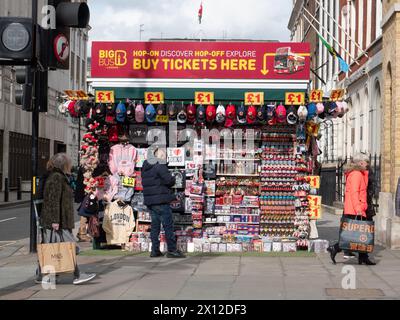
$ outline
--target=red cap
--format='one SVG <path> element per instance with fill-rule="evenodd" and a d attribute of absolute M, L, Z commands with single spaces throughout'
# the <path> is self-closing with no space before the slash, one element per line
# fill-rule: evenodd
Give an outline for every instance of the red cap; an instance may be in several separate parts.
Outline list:
<path fill-rule="evenodd" d="M 257 113 L 257 112 L 256 108 L 252 105 L 250 106 L 249 107 L 247 113 L 247 123 L 250 124 L 254 123 L 256 119 Z"/>
<path fill-rule="evenodd" d="M 196 106 L 192 104 L 187 107 L 187 120 L 190 122 L 194 123 L 196 119 Z"/>
<path fill-rule="evenodd" d="M 236 117 L 236 109 L 234 105 L 231 104 L 227 106 L 226 111 L 226 117 L 225 126 L 227 127 L 231 127 L 233 124 Z"/>
<path fill-rule="evenodd" d="M 277 107 L 276 112 L 276 117 L 277 122 L 282 123 L 286 121 L 287 115 L 286 107 L 281 104 Z"/>
<path fill-rule="evenodd" d="M 206 116 L 207 122 L 213 122 L 215 120 L 216 116 L 216 107 L 213 105 L 209 105 L 206 110 Z"/>

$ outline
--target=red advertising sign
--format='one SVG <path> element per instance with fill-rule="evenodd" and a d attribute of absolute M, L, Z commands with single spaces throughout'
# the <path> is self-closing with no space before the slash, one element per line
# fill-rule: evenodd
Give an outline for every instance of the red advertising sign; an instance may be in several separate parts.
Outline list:
<path fill-rule="evenodd" d="M 268 80 L 272 79 L 283 80 L 308 80 L 310 76 L 310 45 L 306 43 L 279 43 L 257 42 L 98 42 L 94 41 L 92 45 L 92 77 L 97 78 L 157 78 L 188 79 L 253 79 Z"/>

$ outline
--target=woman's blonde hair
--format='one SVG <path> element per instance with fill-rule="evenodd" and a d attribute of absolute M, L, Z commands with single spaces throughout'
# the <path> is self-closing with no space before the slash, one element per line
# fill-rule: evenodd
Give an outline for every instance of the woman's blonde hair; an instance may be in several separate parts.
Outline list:
<path fill-rule="evenodd" d="M 65 153 L 60 153 L 53 155 L 50 159 L 47 164 L 47 170 L 50 171 L 57 169 L 61 170 L 64 174 L 71 174 L 72 165 L 72 161 L 69 156 Z"/>

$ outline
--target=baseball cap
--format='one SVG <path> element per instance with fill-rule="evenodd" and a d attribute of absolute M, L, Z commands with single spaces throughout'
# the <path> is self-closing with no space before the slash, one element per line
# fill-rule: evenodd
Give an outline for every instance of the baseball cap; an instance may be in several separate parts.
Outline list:
<path fill-rule="evenodd" d="M 226 109 L 226 114 L 225 125 L 226 127 L 230 127 L 234 124 L 234 120 L 236 117 L 236 109 L 234 105 L 230 104 L 229 104 Z"/>
<path fill-rule="evenodd" d="M 275 115 L 275 113 L 276 105 L 272 104 L 268 104 L 270 105 L 267 105 L 267 114 L 266 112 L 267 117 L 266 120 L 268 120 L 268 121 L 273 119 Z"/>
<path fill-rule="evenodd" d="M 178 109 L 175 105 L 175 103 L 174 105 L 173 103 L 168 106 L 168 114 L 170 119 L 172 120 L 176 120 L 177 118 Z"/>
<path fill-rule="evenodd" d="M 310 120 L 314 118 L 317 114 L 317 107 L 315 103 L 310 103 L 308 106 L 308 112 L 307 119 Z"/>
<path fill-rule="evenodd" d="M 291 125 L 295 125 L 297 123 L 298 119 L 297 113 L 294 106 L 290 106 L 288 109 L 287 122 Z"/>
<path fill-rule="evenodd" d="M 329 116 L 334 116 L 335 111 L 337 107 L 337 106 L 336 102 L 328 102 L 328 112 Z"/>
<path fill-rule="evenodd" d="M 166 108 L 165 104 L 159 104 L 157 107 L 156 111 L 157 115 L 163 116 L 161 115 L 166 115 Z"/>
<path fill-rule="evenodd" d="M 71 117 L 75 118 L 79 117 L 78 116 L 75 109 L 76 101 L 70 101 L 68 105 L 68 111 Z"/>
<path fill-rule="evenodd" d="M 186 109 L 184 105 L 183 104 L 182 102 L 182 106 L 178 107 L 178 108 L 177 112 L 178 110 L 177 118 L 178 122 L 182 124 L 186 123 L 187 119 Z"/>
<path fill-rule="evenodd" d="M 197 109 L 196 114 L 197 123 L 202 124 L 204 124 L 206 120 L 206 110 L 204 106 L 200 105 Z"/>
<path fill-rule="evenodd" d="M 323 113 L 325 108 L 324 109 L 324 104 L 322 103 L 318 103 L 316 106 L 317 110 L 317 114 L 319 115 Z"/>
<path fill-rule="evenodd" d="M 217 123 L 222 124 L 225 122 L 225 108 L 224 106 L 220 104 L 217 108 L 216 113 L 216 119 Z"/>
<path fill-rule="evenodd" d="M 155 121 L 156 115 L 156 111 L 153 105 L 151 104 L 149 104 L 146 108 L 145 116 L 148 123 L 154 123 Z"/>
<path fill-rule="evenodd" d="M 304 122 L 307 120 L 308 112 L 307 108 L 303 105 L 301 106 L 300 106 L 297 113 L 299 120 L 299 121 Z"/>
<path fill-rule="evenodd" d="M 243 103 L 238 107 L 237 112 L 237 120 L 239 124 L 246 124 L 246 109 Z"/>
<path fill-rule="evenodd" d="M 192 103 L 188 106 L 187 107 L 187 121 L 191 123 L 194 123 L 196 119 L 196 108 Z"/>
<path fill-rule="evenodd" d="M 286 109 L 284 105 L 283 107 L 283 104 L 280 104 L 276 109 L 276 118 L 278 123 L 284 123 L 286 121 L 287 115 Z"/>
<path fill-rule="evenodd" d="M 89 113 L 92 107 L 93 103 L 88 101 L 81 101 L 81 113 L 83 116 L 87 116 Z"/>
<path fill-rule="evenodd" d="M 106 106 L 103 104 L 101 103 L 96 105 L 93 115 L 93 119 L 99 122 L 101 122 L 105 120 L 106 112 Z"/>
<path fill-rule="evenodd" d="M 126 117 L 129 123 L 135 123 L 135 106 L 133 102 L 129 102 L 128 107 L 126 109 Z"/>
<path fill-rule="evenodd" d="M 257 120 L 261 123 L 265 123 L 266 117 L 266 107 L 264 106 L 259 106 L 257 110 Z"/>
<path fill-rule="evenodd" d="M 114 104 L 107 104 L 106 107 L 106 122 L 108 123 L 115 124 L 115 114 L 116 108 Z"/>
<path fill-rule="evenodd" d="M 125 122 L 127 109 L 126 108 L 125 103 L 124 105 L 121 101 L 117 106 L 116 111 L 116 118 L 118 122 L 123 123 Z"/>
<path fill-rule="evenodd" d="M 213 123 L 216 117 L 216 107 L 213 105 L 209 105 L 206 110 L 206 118 L 207 122 L 212 123 Z"/>
<path fill-rule="evenodd" d="M 135 118 L 136 122 L 140 123 L 144 122 L 144 117 L 145 119 L 144 112 L 144 108 L 142 104 L 137 104 L 135 110 Z"/>
<path fill-rule="evenodd" d="M 249 107 L 247 111 L 247 119 L 246 119 L 248 124 L 251 124 L 255 122 L 256 120 L 257 112 L 256 108 L 252 105 L 250 106 Z"/>

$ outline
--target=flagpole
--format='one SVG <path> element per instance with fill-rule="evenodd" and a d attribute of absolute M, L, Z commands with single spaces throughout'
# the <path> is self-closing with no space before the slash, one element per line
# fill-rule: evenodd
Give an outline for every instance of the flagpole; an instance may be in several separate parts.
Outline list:
<path fill-rule="evenodd" d="M 336 43 L 344 50 L 347 54 L 358 66 L 360 65 L 353 57 L 339 42 L 322 24 L 320 24 L 318 20 L 305 8 L 303 8 L 305 12 L 306 12 L 310 15 L 313 20 L 317 22 L 322 28 L 322 29 L 326 31 L 328 35 L 330 35 L 335 42 Z M 317 32 L 322 38 L 324 38 L 317 30 L 315 26 L 312 25 L 314 24 L 310 22 L 307 17 L 303 14 L 303 16 L 307 21 Z"/>
<path fill-rule="evenodd" d="M 310 25 L 316 32 L 320 37 L 324 38 L 314 25 L 308 20 L 306 16 L 303 15 L 303 17 L 307 20 Z M 352 71 L 350 68 L 349 71 Z M 352 58 L 351 55 L 350 57 Z"/>
<path fill-rule="evenodd" d="M 323 11 L 329 16 L 345 35 L 349 38 L 351 42 L 355 44 L 367 58 L 369 58 L 368 54 L 366 52 L 349 34 L 338 22 L 329 12 L 329 11 L 324 8 L 318 0 L 315 0 L 315 1 L 319 6 L 320 9 L 321 7 Z"/>

